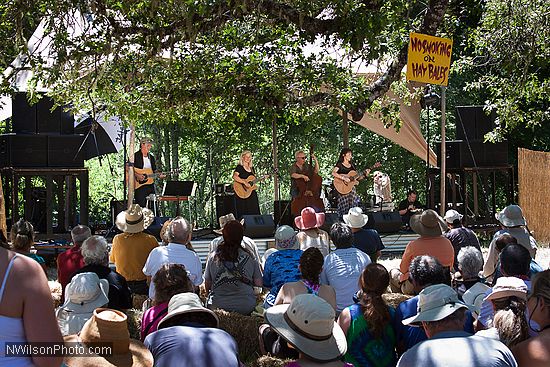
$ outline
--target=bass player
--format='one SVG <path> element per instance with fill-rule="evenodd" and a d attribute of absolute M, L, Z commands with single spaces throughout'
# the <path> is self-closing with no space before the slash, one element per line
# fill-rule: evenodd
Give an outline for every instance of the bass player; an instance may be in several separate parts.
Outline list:
<path fill-rule="evenodd" d="M 313 153 L 313 149 L 310 149 L 310 163 L 306 162 L 306 155 L 304 151 L 300 150 L 295 153 L 295 163 L 290 167 L 291 184 L 292 212 L 294 216 L 300 215 L 303 208 L 308 206 L 313 207 L 318 212 L 324 211 L 324 205 L 321 199 L 319 198 L 322 178 L 318 176 L 319 170 L 319 165 L 317 159 Z M 317 185 L 313 185 L 312 179 L 319 181 Z"/>

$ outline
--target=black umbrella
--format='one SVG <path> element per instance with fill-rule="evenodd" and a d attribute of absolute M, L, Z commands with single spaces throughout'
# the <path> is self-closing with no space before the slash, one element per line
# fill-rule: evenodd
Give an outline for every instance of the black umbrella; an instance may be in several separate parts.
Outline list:
<path fill-rule="evenodd" d="M 95 157 L 118 152 L 123 146 L 125 129 L 118 118 L 112 118 L 106 121 L 99 116 L 95 121 L 90 115 L 85 115 L 78 123 L 75 127 L 75 133 L 86 134 L 80 149 L 84 155 L 84 159 L 87 160 Z"/>

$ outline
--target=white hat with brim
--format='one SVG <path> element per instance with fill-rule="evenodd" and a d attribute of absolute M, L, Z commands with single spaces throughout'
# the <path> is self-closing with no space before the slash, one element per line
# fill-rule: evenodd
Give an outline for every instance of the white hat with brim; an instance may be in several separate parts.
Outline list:
<path fill-rule="evenodd" d="M 109 285 L 108 280 L 104 279 L 100 279 L 96 273 L 88 272 L 80 273 L 75 275 L 65 289 L 65 302 L 61 307 L 66 310 L 79 314 L 92 313 L 95 309 L 106 305 L 109 301 L 108 297 Z"/>
<path fill-rule="evenodd" d="M 457 220 L 461 221 L 463 217 L 460 213 L 453 209 L 446 211 L 444 218 L 447 223 L 452 224 Z"/>
<path fill-rule="evenodd" d="M 154 213 L 150 210 L 146 208 L 142 208 L 137 204 L 132 204 L 128 210 L 123 211 L 118 214 L 115 222 L 117 226 L 117 228 L 123 232 L 130 233 L 138 233 L 149 227 L 154 219 Z"/>
<path fill-rule="evenodd" d="M 441 236 L 443 232 L 447 229 L 447 224 L 434 210 L 428 209 L 422 212 L 422 213 L 414 215 L 410 219 L 410 226 L 413 231 L 421 236 L 436 237 Z"/>
<path fill-rule="evenodd" d="M 63 362 L 66 367 L 152 367 L 154 363 L 152 354 L 142 342 L 134 339 L 130 339 L 127 322 L 127 316 L 120 311 L 110 309 L 98 308 L 93 313 L 92 317 L 87 321 L 78 335 L 71 335 L 64 337 L 65 343 L 74 343 L 82 348 L 87 353 L 83 354 L 69 355 L 65 356 Z M 101 346 L 108 348 L 111 353 L 107 355 L 102 355 L 94 354 L 91 347 L 96 349 Z"/>
<path fill-rule="evenodd" d="M 476 319 L 478 318 L 483 300 L 484 302 L 485 295 L 490 288 L 488 285 L 480 282 L 478 282 L 468 289 L 464 293 L 462 297 L 464 301 L 467 305 L 471 305 L 471 309 L 473 317 Z"/>
<path fill-rule="evenodd" d="M 187 292 L 174 295 L 170 300 L 168 306 L 168 314 L 158 323 L 158 330 L 167 326 L 167 321 L 177 316 L 192 313 L 202 313 L 211 317 L 211 323 L 206 327 L 218 327 L 219 323 L 219 320 L 216 314 L 212 311 L 203 306 L 198 294 Z"/>
<path fill-rule="evenodd" d="M 492 289 L 491 293 L 484 300 L 491 300 L 505 298 L 514 296 L 520 299 L 526 300 L 528 290 L 526 285 L 524 281 L 518 278 L 514 277 L 499 277 L 496 282 Z"/>
<path fill-rule="evenodd" d="M 297 234 L 295 230 L 291 227 L 287 225 L 282 225 L 277 228 L 275 232 L 274 236 L 276 247 L 279 250 L 296 249 L 300 249 L 299 243 L 296 236 Z"/>
<path fill-rule="evenodd" d="M 364 214 L 363 213 L 362 209 L 358 207 L 352 207 L 354 208 L 350 208 L 348 214 L 343 215 L 343 219 L 346 224 L 352 228 L 361 228 L 367 224 L 368 220 L 368 215 Z"/>
<path fill-rule="evenodd" d="M 461 308 L 469 309 L 469 306 L 459 300 L 456 291 L 447 285 L 441 284 L 425 287 L 418 296 L 417 314 L 414 316 L 401 321 L 405 325 L 417 326 L 421 322 L 439 321 L 445 318 Z"/>
<path fill-rule="evenodd" d="M 525 226 L 526 222 L 524 215 L 523 217 L 523 212 L 520 206 L 516 205 L 510 205 L 500 212 L 496 213 L 495 216 L 496 220 L 506 227 L 510 227 Z"/>
<path fill-rule="evenodd" d="M 330 361 L 340 359 L 347 351 L 347 341 L 344 333 L 338 324 L 334 321 L 335 311 L 326 301 L 319 297 L 311 294 L 302 294 L 296 296 L 291 303 L 273 306 L 266 310 L 264 316 L 266 320 L 277 333 L 298 350 L 315 361 Z"/>

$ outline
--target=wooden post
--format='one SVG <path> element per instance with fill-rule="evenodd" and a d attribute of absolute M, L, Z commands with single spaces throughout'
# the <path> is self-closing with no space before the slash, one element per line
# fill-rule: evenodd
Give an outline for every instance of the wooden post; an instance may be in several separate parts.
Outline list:
<path fill-rule="evenodd" d="M 446 87 L 442 85 L 441 90 L 441 153 L 441 171 L 440 178 L 441 176 L 440 197 L 441 200 L 440 215 L 444 217 L 446 210 L 446 200 L 445 196 L 446 192 L 446 147 L 445 125 L 446 117 L 445 113 L 446 105 L 445 100 L 446 96 Z"/>
<path fill-rule="evenodd" d="M 6 238 L 8 237 L 6 220 L 5 203 L 5 199 L 3 191 L 2 182 L 2 177 L 0 173 L 0 229 L 3 233 Z"/>
<path fill-rule="evenodd" d="M 134 197 L 135 184 L 134 167 L 133 168 L 134 160 L 134 155 L 133 150 L 134 152 L 135 136 L 135 129 L 134 124 L 132 121 L 130 124 L 130 136 L 129 153 L 128 155 L 130 164 L 128 168 L 128 197 L 127 208 L 129 209 L 133 203 Z"/>
<path fill-rule="evenodd" d="M 347 116 L 347 112 L 344 110 L 342 110 L 342 120 L 343 126 L 342 124 L 343 144 L 343 148 L 349 148 L 349 121 Z"/>

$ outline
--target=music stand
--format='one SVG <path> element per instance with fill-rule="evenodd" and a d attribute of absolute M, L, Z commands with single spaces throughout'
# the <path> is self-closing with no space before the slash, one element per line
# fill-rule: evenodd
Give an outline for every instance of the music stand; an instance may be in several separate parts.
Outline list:
<path fill-rule="evenodd" d="M 194 197 L 196 189 L 196 183 L 193 181 L 165 181 L 162 193 L 162 197 L 165 198 L 170 197 L 175 199 L 172 201 L 177 201 L 177 207 L 176 216 L 180 216 L 180 201 L 189 201 L 189 198 Z M 190 206 L 189 208 L 189 213 L 191 214 Z"/>

